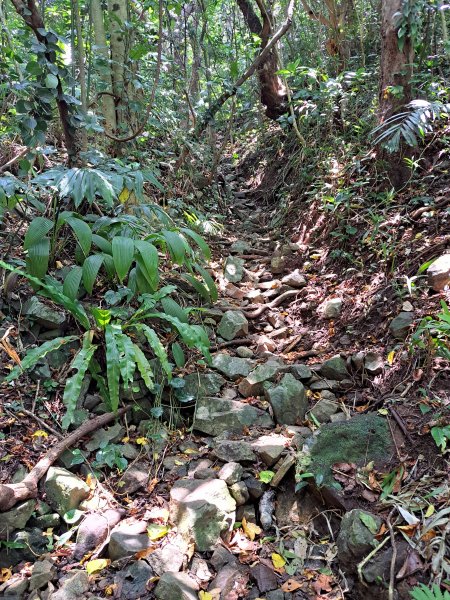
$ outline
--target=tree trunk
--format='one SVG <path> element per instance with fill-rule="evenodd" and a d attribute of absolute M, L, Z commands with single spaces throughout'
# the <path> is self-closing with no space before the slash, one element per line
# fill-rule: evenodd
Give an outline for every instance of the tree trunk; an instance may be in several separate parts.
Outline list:
<path fill-rule="evenodd" d="M 381 55 L 379 104 L 380 108 L 380 119 L 384 120 L 396 112 L 412 100 L 411 80 L 413 71 L 414 49 L 408 30 L 404 38 L 403 48 L 400 48 L 398 34 L 399 25 L 396 13 L 402 13 L 403 0 L 383 0 L 381 9 L 382 13 L 381 32 Z"/>
<path fill-rule="evenodd" d="M 95 53 L 100 59 L 100 67 L 99 71 L 103 86 L 101 97 L 102 114 L 104 118 L 104 127 L 107 132 L 111 134 L 115 132 L 116 128 L 116 115 L 111 72 L 109 49 L 107 43 L 102 9 L 100 0 L 91 0 L 91 11 L 94 33 Z"/>
<path fill-rule="evenodd" d="M 126 40 L 125 23 L 128 19 L 127 0 L 108 0 L 108 5 L 110 24 L 110 43 L 112 67 L 112 79 L 113 91 L 116 102 L 116 126 L 119 131 L 127 131 L 126 116 L 125 87 Z"/>
<path fill-rule="evenodd" d="M 271 119 L 275 120 L 287 112 L 287 94 L 286 89 L 281 79 L 277 74 L 279 67 L 276 50 L 272 49 L 264 60 L 259 65 L 257 71 L 259 80 L 260 88 L 261 103 L 266 107 L 266 115 Z M 272 35 L 272 26 L 270 16 L 262 3 L 258 1 L 258 6 L 262 7 L 262 23 L 256 14 L 249 0 L 237 0 L 237 3 L 242 13 L 247 26 L 252 34 L 257 35 L 261 38 L 261 49 L 264 49 Z"/>

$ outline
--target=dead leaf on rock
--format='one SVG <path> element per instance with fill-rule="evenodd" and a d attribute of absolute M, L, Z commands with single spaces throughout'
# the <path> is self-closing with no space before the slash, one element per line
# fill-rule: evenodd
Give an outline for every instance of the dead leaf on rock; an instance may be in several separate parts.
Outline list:
<path fill-rule="evenodd" d="M 424 569 L 424 564 L 416 551 L 412 551 L 412 552 L 408 554 L 404 563 L 398 572 L 396 576 L 397 580 L 404 579 L 402 578 L 408 577 L 415 573 Z"/>
<path fill-rule="evenodd" d="M 321 594 L 322 591 L 328 592 L 332 591 L 331 583 L 332 581 L 332 577 L 328 575 L 321 573 L 317 579 L 317 580 L 312 583 L 312 587 L 317 594 Z"/>
<path fill-rule="evenodd" d="M 258 535 L 262 533 L 262 529 L 260 527 L 253 523 L 249 522 L 248 523 L 244 516 L 242 519 L 242 527 L 244 532 L 251 541 L 254 541 L 256 535 Z"/>
<path fill-rule="evenodd" d="M 282 591 L 287 593 L 296 591 L 297 590 L 302 587 L 301 583 L 294 579 L 288 579 L 281 587 Z"/>

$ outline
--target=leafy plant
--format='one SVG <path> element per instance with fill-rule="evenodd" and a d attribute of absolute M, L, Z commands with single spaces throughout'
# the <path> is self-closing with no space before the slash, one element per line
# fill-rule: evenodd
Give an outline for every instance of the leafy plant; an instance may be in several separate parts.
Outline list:
<path fill-rule="evenodd" d="M 450 104 L 437 101 L 430 102 L 425 100 L 414 100 L 406 106 L 406 111 L 394 114 L 372 131 L 372 135 L 376 136 L 373 143 L 376 145 L 382 144 L 389 152 L 393 153 L 398 151 L 403 141 L 409 146 L 416 148 L 426 135 L 433 132 L 433 123 L 438 120 L 448 116 L 450 113 Z"/>
<path fill-rule="evenodd" d="M 413 589 L 411 592 L 411 597 L 415 600 L 450 600 L 450 593 L 446 590 L 441 590 L 438 585 L 434 585 L 430 588 L 422 584 Z"/>
<path fill-rule="evenodd" d="M 446 303 L 442 299 L 441 304 L 442 310 L 437 315 L 435 319 L 430 316 L 425 317 L 421 322 L 411 338 L 411 345 L 417 347 L 424 349 L 430 347 L 437 355 L 449 360 L 450 358 L 450 310 Z"/>

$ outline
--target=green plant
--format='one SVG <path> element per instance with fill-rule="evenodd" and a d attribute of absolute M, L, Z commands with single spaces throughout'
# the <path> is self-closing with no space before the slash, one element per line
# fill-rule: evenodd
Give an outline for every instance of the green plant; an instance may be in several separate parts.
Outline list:
<path fill-rule="evenodd" d="M 411 346 L 424 349 L 429 348 L 438 355 L 450 361 L 450 311 L 445 301 L 441 300 L 442 311 L 437 314 L 437 319 L 430 316 L 425 317 L 421 322 L 414 333 L 411 338 Z"/>
<path fill-rule="evenodd" d="M 441 590 L 437 584 L 433 585 L 431 589 L 423 584 L 415 587 L 411 592 L 411 597 L 415 600 L 450 600 L 450 593 L 446 590 Z"/>
<path fill-rule="evenodd" d="M 52 283 L 46 283 L 1 261 L 0 266 L 27 278 L 33 284 L 40 289 L 39 293 L 50 298 L 68 311 L 85 331 L 81 338 L 81 346 L 70 365 L 71 374 L 66 381 L 63 397 L 66 412 L 61 425 L 67 429 L 74 420 L 79 395 L 86 374 L 90 373 L 109 409 L 117 410 L 122 390 L 132 394 L 135 373 L 138 372 L 149 392 L 155 392 L 155 367 L 145 353 L 151 351 L 166 379 L 171 381 L 173 366 L 169 359 L 168 353 L 161 340 L 169 332 L 174 344 L 179 344 L 178 339 L 189 348 L 198 350 L 210 361 L 208 336 L 202 326 L 187 323 L 187 313 L 180 311 L 177 316 L 168 313 L 164 306 L 171 306 L 169 295 L 176 290 L 175 286 L 165 286 L 155 293 L 142 295 L 139 300 L 139 307 L 135 310 L 126 310 L 122 307 L 107 309 L 91 306 L 92 321 L 79 300 L 69 298 Z M 19 366 L 14 367 L 4 381 L 11 382 L 25 371 L 34 367 L 40 359 L 63 345 L 76 340 L 78 336 L 67 336 L 48 341 L 26 353 Z M 148 323 L 158 323 L 158 332 Z M 106 377 L 102 374 L 106 369 Z"/>

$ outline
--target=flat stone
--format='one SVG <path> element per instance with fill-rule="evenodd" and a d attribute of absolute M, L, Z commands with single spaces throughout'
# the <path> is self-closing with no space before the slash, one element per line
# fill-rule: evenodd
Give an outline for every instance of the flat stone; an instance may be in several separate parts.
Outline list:
<path fill-rule="evenodd" d="M 237 283 L 241 281 L 243 277 L 245 260 L 239 257 L 229 256 L 226 260 L 224 266 L 224 276 L 229 282 L 233 283 Z"/>
<path fill-rule="evenodd" d="M 270 271 L 274 274 L 281 274 L 285 270 L 286 262 L 286 257 L 284 256 L 274 256 L 271 260 L 270 267 Z"/>
<path fill-rule="evenodd" d="M 347 378 L 349 374 L 347 369 L 346 360 L 339 355 L 335 355 L 335 356 L 325 361 L 321 366 L 319 372 L 321 376 L 327 379 L 339 381 Z"/>
<path fill-rule="evenodd" d="M 270 487 L 278 487 L 278 486 L 291 468 L 293 467 L 296 461 L 295 457 L 292 455 L 287 455 L 284 459 L 274 476 L 270 483 Z"/>
<path fill-rule="evenodd" d="M 123 517 L 125 512 L 123 509 L 107 509 L 96 512 L 92 512 L 85 517 L 79 526 L 76 539 L 76 544 L 74 552 L 74 559 L 79 561 L 86 555 L 93 551 L 96 547 L 101 545 L 106 539 L 109 532 L 113 530 Z"/>
<path fill-rule="evenodd" d="M 109 558 L 113 561 L 126 557 L 132 556 L 138 552 L 145 550 L 150 546 L 150 541 L 147 533 L 136 533 L 132 531 L 128 532 L 125 528 L 118 528 L 112 531 L 108 547 L 108 552 Z"/>
<path fill-rule="evenodd" d="M 241 240 L 236 240 L 230 247 L 230 252 L 236 254 L 244 254 L 251 253 L 252 249 L 251 245 L 245 241 Z"/>
<path fill-rule="evenodd" d="M 29 589 L 32 590 L 40 589 L 46 585 L 55 578 L 56 574 L 56 568 L 52 561 L 44 559 L 45 560 L 37 561 L 33 566 L 29 584 Z"/>
<path fill-rule="evenodd" d="M 0 585 L 0 598 L 8 599 L 13 600 L 19 600 L 25 597 L 25 594 L 28 588 L 28 578 L 24 577 L 19 574 L 13 574 L 11 578 L 4 583 Z"/>
<path fill-rule="evenodd" d="M 364 367 L 368 374 L 373 375 L 377 375 L 382 373 L 384 365 L 383 359 L 381 355 L 374 352 L 370 352 L 365 355 L 364 361 Z"/>
<path fill-rule="evenodd" d="M 236 348 L 236 353 L 239 357 L 244 358 L 251 358 L 254 356 L 254 352 L 249 348 L 245 346 L 240 346 Z"/>
<path fill-rule="evenodd" d="M 376 545 L 375 536 L 379 529 L 382 522 L 379 516 L 360 509 L 355 509 L 346 513 L 342 519 L 340 531 L 337 539 L 338 557 L 340 564 L 354 568 Z"/>
<path fill-rule="evenodd" d="M 206 468 L 204 469 L 197 469 L 194 474 L 194 478 L 196 479 L 200 479 L 204 480 L 209 479 L 213 479 L 217 477 L 217 473 L 214 469 L 210 468 Z"/>
<path fill-rule="evenodd" d="M 312 382 L 307 386 L 313 391 L 325 391 L 338 390 L 340 389 L 340 385 L 338 381 L 329 379 L 321 379 Z"/>
<path fill-rule="evenodd" d="M 334 298 L 324 301 L 319 308 L 319 310 L 325 319 L 335 319 L 339 317 L 342 311 L 343 304 L 343 300 L 340 298 Z"/>
<path fill-rule="evenodd" d="M 199 587 L 195 580 L 186 573 L 182 572 L 183 573 L 166 572 L 161 577 L 155 589 L 155 597 L 159 600 L 198 600 L 198 591 Z"/>
<path fill-rule="evenodd" d="M 239 440 L 216 440 L 214 451 L 215 455 L 221 460 L 228 462 L 244 462 L 253 461 L 257 458 L 250 443 Z"/>
<path fill-rule="evenodd" d="M 16 529 L 21 530 L 25 527 L 28 521 L 31 517 L 35 509 L 35 500 L 28 500 L 16 505 L 8 511 L 0 512 L 0 540 L 4 540 L 9 538 L 11 533 Z"/>
<path fill-rule="evenodd" d="M 200 397 L 209 397 L 217 395 L 226 382 L 224 378 L 217 373 L 210 372 L 212 373 L 194 373 L 184 376 L 185 385 L 183 389 L 183 393 L 188 396 L 191 396 L 195 400 Z"/>
<path fill-rule="evenodd" d="M 288 440 L 283 435 L 277 434 L 272 434 L 259 437 L 256 441 L 252 443 L 252 447 L 260 459 L 269 467 L 273 465 L 278 461 L 288 445 Z"/>
<path fill-rule="evenodd" d="M 219 324 L 217 331 L 218 335 L 224 339 L 230 341 L 238 337 L 248 335 L 248 322 L 244 314 L 239 311 L 230 310 L 225 312 Z"/>
<path fill-rule="evenodd" d="M 120 596 L 121 600 L 135 600 L 138 598 L 145 598 L 148 594 L 147 582 L 154 575 L 153 570 L 145 560 L 137 560 L 128 565 L 122 570 L 117 573 L 115 577 L 115 583 L 120 586 Z"/>
<path fill-rule="evenodd" d="M 313 374 L 311 369 L 307 365 L 301 364 L 295 364 L 290 366 L 290 371 L 294 376 L 296 379 L 301 380 L 307 381 L 311 378 Z"/>
<path fill-rule="evenodd" d="M 265 393 L 266 398 L 270 403 L 272 407 L 276 421 L 280 424 L 289 424 L 294 425 L 303 420 L 308 406 L 306 394 L 303 384 L 296 379 L 292 374 L 288 373 L 283 376 L 279 384 L 266 390 Z"/>
<path fill-rule="evenodd" d="M 69 511 L 78 508 L 81 502 L 89 496 L 90 492 L 89 486 L 77 476 L 63 468 L 59 467 L 50 467 L 48 471 L 44 486 L 48 502 L 56 512 L 62 516 Z"/>
<path fill-rule="evenodd" d="M 121 478 L 119 484 L 119 492 L 122 494 L 129 494 L 133 493 L 139 489 L 144 488 L 147 484 L 149 479 L 150 465 L 146 462 L 136 462 L 127 469 Z"/>
<path fill-rule="evenodd" d="M 444 290 L 445 287 L 450 284 L 450 254 L 448 253 L 441 256 L 430 265 L 427 270 L 428 284 L 433 290 L 438 292 Z"/>
<path fill-rule="evenodd" d="M 245 291 L 241 289 L 232 283 L 228 282 L 225 288 L 225 292 L 227 296 L 237 300 L 243 300 L 245 296 Z"/>
<path fill-rule="evenodd" d="M 236 588 L 241 589 L 245 589 L 248 578 L 247 572 L 247 568 L 237 563 L 229 563 L 220 569 L 214 580 L 210 584 L 208 589 L 211 590 L 217 589 L 221 591 L 220 598 L 224 600 L 238 597 L 234 592 Z"/>
<path fill-rule="evenodd" d="M 231 380 L 235 380 L 241 377 L 248 375 L 253 368 L 255 363 L 247 358 L 240 358 L 231 356 L 225 353 L 221 353 L 213 356 L 212 363 L 213 367 L 223 374 L 226 377 Z"/>
<path fill-rule="evenodd" d="M 60 328 L 66 321 L 66 317 L 64 313 L 53 309 L 42 302 L 35 296 L 32 296 L 24 305 L 22 309 L 22 315 L 32 319 L 34 321 L 43 327 L 50 330 Z"/>
<path fill-rule="evenodd" d="M 233 528 L 236 503 L 229 493 L 226 483 L 219 479 L 214 479 L 205 481 L 192 479 L 182 479 L 175 482 L 170 491 L 170 518 L 177 528 L 178 533 L 189 542 L 193 538 L 197 551 L 211 551 L 220 539 L 221 534 Z"/>
<path fill-rule="evenodd" d="M 187 545 L 178 535 L 178 544 L 170 541 L 150 554 L 146 559 L 154 572 L 155 573 L 160 576 L 167 571 L 176 572 L 180 571 L 183 565 L 185 554 L 189 550 Z"/>
<path fill-rule="evenodd" d="M 51 595 L 51 600 L 80 600 L 89 589 L 89 577 L 86 571 L 78 570 L 72 570 L 66 578 L 62 582 L 60 589 L 59 589 Z"/>
<path fill-rule="evenodd" d="M 226 484 L 230 486 L 237 482 L 241 480 L 243 473 L 243 467 L 239 463 L 235 462 L 229 462 L 224 465 L 220 470 L 218 474 L 219 479 L 224 480 Z"/>
<path fill-rule="evenodd" d="M 231 495 L 235 500 L 237 506 L 242 506 L 248 501 L 249 497 L 249 493 L 247 488 L 244 482 L 240 481 L 233 484 L 229 487 L 229 491 Z"/>
<path fill-rule="evenodd" d="M 404 311 L 399 313 L 391 322 L 389 326 L 390 333 L 392 334 L 395 339 L 401 340 L 405 340 L 408 335 L 410 327 L 414 320 L 414 313 Z"/>
<path fill-rule="evenodd" d="M 301 288 L 307 286 L 307 281 L 303 274 L 300 273 L 299 269 L 297 269 L 292 272 L 284 276 L 281 281 L 284 284 L 294 288 Z"/>
<path fill-rule="evenodd" d="M 200 398 L 197 403 L 194 424 L 194 429 L 210 435 L 216 436 L 227 431 L 231 433 L 242 433 L 244 427 L 248 427 L 252 426 L 266 428 L 270 428 L 274 425 L 269 413 L 243 402 L 221 398 Z"/>
<path fill-rule="evenodd" d="M 319 423 L 325 423 L 331 421 L 331 416 L 335 414 L 338 410 L 339 406 L 336 402 L 323 398 L 317 402 L 313 408 L 310 412 Z"/>
<path fill-rule="evenodd" d="M 263 393 L 263 383 L 266 381 L 272 381 L 280 373 L 288 369 L 286 366 L 274 361 L 270 361 L 256 367 L 252 372 L 239 383 L 238 389 L 242 396 L 247 397 L 259 395 Z"/>

